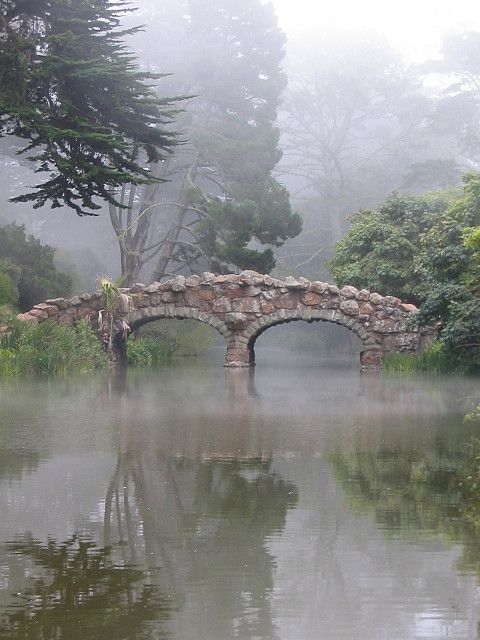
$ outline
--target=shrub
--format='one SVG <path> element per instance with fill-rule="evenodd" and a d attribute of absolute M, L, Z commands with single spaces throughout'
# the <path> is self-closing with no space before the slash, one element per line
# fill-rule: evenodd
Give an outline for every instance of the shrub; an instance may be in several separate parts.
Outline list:
<path fill-rule="evenodd" d="M 411 374 L 423 372 L 437 374 L 442 374 L 454 372 L 459 372 L 457 365 L 451 358 L 445 346 L 442 342 L 438 341 L 432 345 L 428 346 L 424 351 L 418 354 L 395 353 L 387 354 L 382 358 L 385 370 L 391 372 L 405 374 Z"/>
<path fill-rule="evenodd" d="M 171 363 L 175 354 L 175 344 L 164 339 L 156 338 L 140 338 L 130 337 L 127 343 L 127 357 L 129 365 L 145 367 L 152 366 L 163 366 Z"/>
<path fill-rule="evenodd" d="M 176 357 L 181 357 L 196 356 L 209 350 L 214 345 L 213 330 L 207 325 L 194 320 L 183 320 L 179 321 L 166 319 L 149 324 L 141 329 L 138 337 L 158 340 L 173 346 Z"/>
<path fill-rule="evenodd" d="M 38 325 L 28 322 L 21 322 L 17 321 L 12 323 L 8 332 L 0 336 L 0 376 L 5 377 L 21 375 L 34 375 L 38 374 L 63 375 L 70 373 L 85 373 L 94 369 L 108 366 L 108 359 L 102 348 L 99 340 L 88 326 L 83 322 L 72 328 L 45 322 Z"/>
<path fill-rule="evenodd" d="M 18 300 L 18 291 L 13 283 L 11 278 L 7 274 L 0 271 L 0 306 L 9 305 L 13 305 L 17 304 Z"/>

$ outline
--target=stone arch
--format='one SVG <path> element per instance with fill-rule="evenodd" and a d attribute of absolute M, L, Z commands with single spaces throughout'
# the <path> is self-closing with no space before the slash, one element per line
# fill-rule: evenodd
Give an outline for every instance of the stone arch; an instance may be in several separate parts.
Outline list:
<path fill-rule="evenodd" d="M 356 334 L 362 342 L 364 348 L 361 354 L 361 360 L 376 360 L 380 363 L 381 343 L 379 337 L 371 333 L 355 318 L 344 313 L 337 309 L 316 309 L 307 306 L 290 310 L 286 309 L 281 309 L 273 313 L 263 316 L 247 326 L 243 331 L 231 337 L 230 341 L 227 345 L 227 365 L 232 361 L 229 357 L 233 351 L 238 359 L 233 361 L 238 362 L 239 351 L 245 348 L 248 355 L 243 358 L 247 366 L 255 363 L 255 343 L 259 336 L 273 326 L 302 320 L 310 323 L 319 321 L 328 322 L 342 326 Z"/>
<path fill-rule="evenodd" d="M 210 326 L 223 336 L 227 342 L 231 336 L 231 332 L 223 321 L 208 312 L 201 311 L 195 308 L 179 308 L 172 304 L 166 304 L 139 308 L 130 312 L 125 316 L 125 320 L 132 332 L 149 323 L 164 319 L 181 320 L 191 319 L 201 322 Z M 120 361 L 126 361 L 126 345 L 122 331 L 120 327 L 115 333 L 113 337 L 113 341 L 115 348 L 119 353 L 117 359 Z"/>
<path fill-rule="evenodd" d="M 271 326 L 297 320 L 331 322 L 345 327 L 359 336 L 365 346 L 360 358 L 363 368 L 377 368 L 381 363 L 381 354 L 394 352 L 417 353 L 437 336 L 437 327 L 414 328 L 407 322 L 419 311 L 416 307 L 392 296 L 384 296 L 364 289 L 360 290 L 348 285 L 340 289 L 336 285 L 289 276 L 282 280 L 251 271 L 236 274 L 177 276 L 170 281 L 153 283 L 147 286 L 139 282 L 128 289 L 121 289 L 121 303 L 114 313 L 114 338 L 116 352 L 109 353 L 113 362 L 120 361 L 125 357 L 125 328 L 128 323 L 134 330 L 144 324 L 163 318 L 194 319 L 211 326 L 223 336 L 227 343 L 226 366 L 245 367 L 250 365 L 256 338 Z M 19 319 L 34 322 L 52 322 L 73 326 L 83 318 L 95 318 L 103 308 L 101 291 L 74 297 L 68 300 L 61 298 L 45 300 L 26 313 L 18 315 Z"/>

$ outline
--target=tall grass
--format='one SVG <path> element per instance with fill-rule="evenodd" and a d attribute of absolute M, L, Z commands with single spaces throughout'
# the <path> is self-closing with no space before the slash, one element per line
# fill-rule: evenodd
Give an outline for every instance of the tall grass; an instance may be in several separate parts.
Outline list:
<path fill-rule="evenodd" d="M 456 364 L 450 357 L 442 343 L 439 341 L 427 347 L 424 351 L 417 354 L 395 353 L 385 355 L 382 359 L 385 371 L 390 372 L 403 374 L 428 373 L 437 375 L 451 373 L 466 373 L 462 370 L 459 370 Z"/>
<path fill-rule="evenodd" d="M 8 377 L 43 374 L 52 375 L 65 375 L 71 373 L 85 373 L 98 368 L 108 367 L 108 360 L 97 337 L 85 323 L 81 321 L 76 327 L 71 328 L 46 322 L 38 325 L 28 322 L 15 321 L 10 326 L 9 331 L 0 336 L 0 377 Z"/>
<path fill-rule="evenodd" d="M 127 354 L 128 364 L 132 366 L 146 367 L 155 366 L 164 366 L 172 363 L 175 353 L 175 344 L 159 338 L 140 338 L 130 337 L 127 343 Z"/>
<path fill-rule="evenodd" d="M 162 366 L 170 364 L 176 358 L 197 356 L 213 347 L 214 343 L 212 328 L 196 321 L 185 320 L 181 321 L 169 320 L 160 320 L 144 327 L 134 336 L 130 337 L 127 343 L 127 356 L 129 365 L 146 367 L 151 366 Z"/>

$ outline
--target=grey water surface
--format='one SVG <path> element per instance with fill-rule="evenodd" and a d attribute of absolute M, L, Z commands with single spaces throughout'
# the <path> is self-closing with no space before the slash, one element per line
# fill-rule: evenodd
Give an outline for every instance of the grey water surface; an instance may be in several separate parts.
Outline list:
<path fill-rule="evenodd" d="M 106 375 L 49 381 L 17 381 L 0 385 L 0 639 L 124 639 L 225 640 L 231 638 L 277 640 L 358 640 L 477 639 L 480 614 L 479 588 L 480 538 L 460 485 L 469 445 L 479 430 L 478 424 L 463 422 L 463 415 L 478 396 L 478 379 L 406 378 L 360 373 L 356 367 L 322 366 L 306 356 L 287 365 L 273 358 L 251 370 L 228 371 L 209 363 L 110 377 Z"/>

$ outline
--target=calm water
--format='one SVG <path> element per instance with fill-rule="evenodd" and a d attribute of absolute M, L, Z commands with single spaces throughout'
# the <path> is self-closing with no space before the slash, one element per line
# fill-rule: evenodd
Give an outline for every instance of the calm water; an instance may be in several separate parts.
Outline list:
<path fill-rule="evenodd" d="M 0 386 L 0 638 L 56 640 L 124 639 L 225 640 L 231 638 L 277 640 L 357 640 L 469 639 L 480 637 L 480 530 L 475 525 L 475 504 L 467 504 L 460 485 L 470 442 L 480 428 L 461 419 L 478 391 L 478 380 L 408 380 L 368 375 L 346 368 L 321 368 L 309 361 L 287 368 L 273 361 L 250 373 L 201 364 L 151 373 L 129 372 L 127 379 L 98 377 L 49 382 L 21 382 Z"/>

